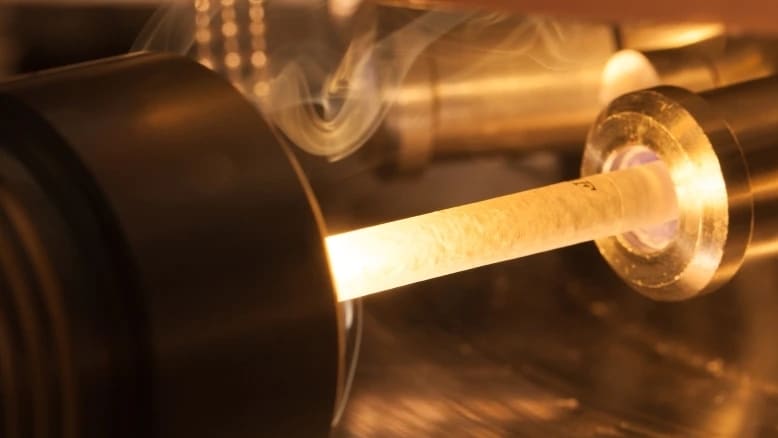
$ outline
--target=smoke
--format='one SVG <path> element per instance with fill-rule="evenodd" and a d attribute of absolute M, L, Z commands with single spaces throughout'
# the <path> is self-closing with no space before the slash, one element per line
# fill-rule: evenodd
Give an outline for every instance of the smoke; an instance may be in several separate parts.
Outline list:
<path fill-rule="evenodd" d="M 311 71 L 299 62 L 288 63 L 271 81 L 271 92 L 267 107 L 272 119 L 286 134 L 294 144 L 311 153 L 336 159 L 354 152 L 369 139 L 379 126 L 393 100 L 394 95 L 414 62 L 425 48 L 465 19 L 461 14 L 431 12 L 424 14 L 397 30 L 382 38 L 378 38 L 375 29 L 361 35 L 349 44 L 340 64 L 332 73 L 327 74 L 319 89 L 311 89 L 306 76 Z"/>
<path fill-rule="evenodd" d="M 354 152 L 367 142 L 380 126 L 414 62 L 422 55 L 452 58 L 445 75 L 470 74 L 490 62 L 535 62 L 550 70 L 573 68 L 585 62 L 586 50 L 577 46 L 576 26 L 541 17 L 523 17 L 483 12 L 415 11 L 345 0 L 195 0 L 171 4 L 157 13 L 135 45 L 136 49 L 166 51 L 195 56 L 204 64 L 222 73 L 258 105 L 264 114 L 292 144 L 312 154 L 336 160 Z M 466 65 L 457 65 L 456 56 L 463 51 L 480 52 Z M 351 14 L 332 14 L 344 10 Z"/>

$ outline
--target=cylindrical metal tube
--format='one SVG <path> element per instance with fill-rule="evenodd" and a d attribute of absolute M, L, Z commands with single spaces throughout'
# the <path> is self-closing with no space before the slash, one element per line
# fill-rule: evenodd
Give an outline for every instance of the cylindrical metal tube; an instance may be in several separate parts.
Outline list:
<path fill-rule="evenodd" d="M 746 257 L 751 257 L 775 254 L 778 250 L 778 76 L 763 80 L 745 83 L 704 93 L 702 97 L 723 117 L 737 141 L 748 171 L 748 186 L 753 205 L 752 231 L 749 245 L 746 252 Z"/>
<path fill-rule="evenodd" d="M 585 133 L 601 108 L 621 94 L 643 88 L 661 85 L 676 85 L 695 91 L 702 91 L 768 75 L 776 71 L 776 51 L 771 40 L 747 38 L 727 38 L 719 34 L 721 26 L 687 26 L 660 30 L 654 46 L 646 36 L 631 38 L 626 42 L 637 46 L 615 52 L 617 42 L 613 37 L 620 28 L 551 21 L 530 22 L 526 40 L 501 45 L 487 34 L 455 44 L 444 38 L 423 53 L 396 94 L 396 99 L 387 117 L 385 127 L 397 149 L 399 168 L 416 168 L 435 157 L 468 156 L 489 153 L 527 152 L 552 148 L 556 150 L 577 150 L 585 140 Z M 559 26 L 576 36 L 563 40 L 549 39 L 545 26 Z M 572 59 L 547 61 L 560 47 L 567 53 L 587 53 Z M 674 42 L 669 36 L 674 31 L 680 38 L 676 42 L 689 41 L 693 43 L 680 46 L 662 46 Z M 629 27 L 624 27 L 623 33 L 630 36 Z"/>
<path fill-rule="evenodd" d="M 731 278 L 746 259 L 778 253 L 778 140 L 778 77 L 773 76 L 699 94 L 678 88 L 664 87 L 628 94 L 616 100 L 601 114 L 590 133 L 582 165 L 582 173 L 589 174 L 602 171 L 610 156 L 637 145 L 650 148 L 668 165 L 678 194 L 680 215 L 678 231 L 667 249 L 658 254 L 642 253 L 620 237 L 597 240 L 597 244 L 602 254 L 620 276 L 636 289 L 654 298 L 670 300 L 685 298 L 712 290 Z"/>
<path fill-rule="evenodd" d="M 767 76 L 776 72 L 778 53 L 775 40 L 766 38 L 760 39 L 741 37 L 721 37 L 681 47 L 650 50 L 625 49 L 617 52 L 609 59 L 603 71 L 602 83 L 600 93 L 601 101 L 605 104 L 625 93 L 636 90 L 661 85 L 670 85 L 682 87 L 692 91 L 703 91 Z"/>
<path fill-rule="evenodd" d="M 398 90 L 385 123 L 386 130 L 396 148 L 400 168 L 420 167 L 433 157 L 536 150 L 551 146 L 572 149 L 582 146 L 588 128 L 601 107 L 598 96 L 601 73 L 606 61 L 616 48 L 612 28 L 604 25 L 585 25 L 576 23 L 532 21 L 522 23 L 512 20 L 517 30 L 502 25 L 473 39 L 447 37 L 428 48 L 416 62 L 406 79 Z M 558 40 L 551 37 L 547 27 L 568 35 Z"/>

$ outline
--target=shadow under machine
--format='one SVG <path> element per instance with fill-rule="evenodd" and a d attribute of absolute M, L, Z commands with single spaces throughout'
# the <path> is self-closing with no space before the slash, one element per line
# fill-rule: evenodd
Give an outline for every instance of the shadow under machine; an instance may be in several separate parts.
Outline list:
<path fill-rule="evenodd" d="M 635 4 L 608 2 L 447 2 L 328 0 L 198 0 L 165 3 L 131 2 L 105 7 L 72 2 L 9 3 L 0 26 L 0 127 L 0 433 L 4 437 L 241 437 L 778 436 L 778 318 L 778 62 L 778 5 L 763 1 Z M 41 59 L 55 66 L 77 51 L 87 60 L 112 50 L 83 44 L 102 39 L 132 53 L 36 72 Z M 65 23 L 101 23 L 88 38 L 74 38 Z M 46 26 L 47 38 L 35 38 L 34 23 L 47 18 L 63 26 Z"/>

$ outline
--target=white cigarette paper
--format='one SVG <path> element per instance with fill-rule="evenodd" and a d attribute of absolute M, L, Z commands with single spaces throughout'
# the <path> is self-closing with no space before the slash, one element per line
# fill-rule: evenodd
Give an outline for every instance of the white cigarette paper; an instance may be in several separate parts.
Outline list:
<path fill-rule="evenodd" d="M 677 219 L 678 207 L 672 182 L 663 162 L 649 164 L 561 183 L 430 213 L 327 237 L 326 242 L 333 279 L 340 302 L 417 282 L 465 270 L 661 224 Z"/>

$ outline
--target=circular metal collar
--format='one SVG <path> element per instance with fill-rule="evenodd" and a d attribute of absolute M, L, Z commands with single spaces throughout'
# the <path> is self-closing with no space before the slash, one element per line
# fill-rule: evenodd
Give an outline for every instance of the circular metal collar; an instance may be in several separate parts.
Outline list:
<path fill-rule="evenodd" d="M 585 176 L 601 172 L 608 157 L 622 148 L 637 145 L 648 147 L 667 165 L 676 189 L 679 206 L 678 230 L 669 245 L 660 251 L 648 253 L 636 248 L 619 236 L 596 240 L 600 252 L 620 277 L 636 290 L 654 299 L 670 301 L 685 299 L 713 290 L 731 277 L 742 263 L 751 232 L 752 204 L 747 171 L 738 143 L 726 123 L 704 99 L 686 90 L 670 87 L 661 87 L 625 95 L 615 100 L 601 113 L 589 134 L 580 172 Z"/>

